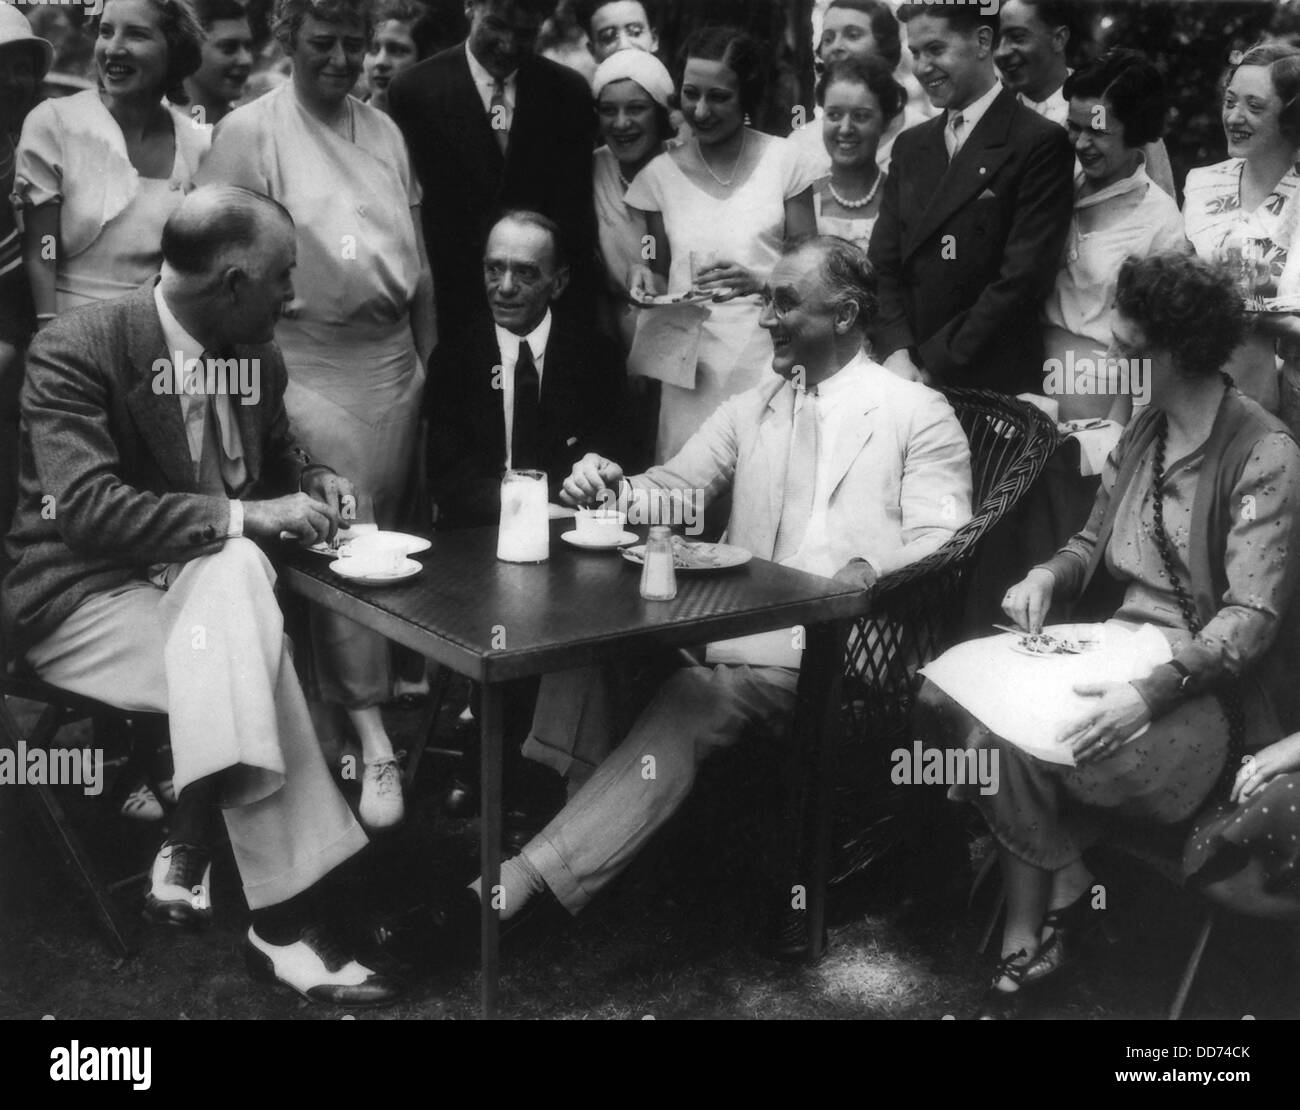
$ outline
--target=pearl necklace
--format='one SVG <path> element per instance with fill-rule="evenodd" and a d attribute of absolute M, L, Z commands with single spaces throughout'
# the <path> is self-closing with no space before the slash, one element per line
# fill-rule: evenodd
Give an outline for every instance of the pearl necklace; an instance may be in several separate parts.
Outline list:
<path fill-rule="evenodd" d="M 725 188 L 730 188 L 734 182 L 735 176 L 743 157 L 747 140 L 747 130 L 742 128 L 742 140 L 739 152 L 733 165 L 731 175 L 725 180 L 719 177 L 703 154 L 698 138 L 695 139 L 697 155 L 709 174 L 717 183 Z"/>
<path fill-rule="evenodd" d="M 842 207 L 849 210 L 861 209 L 869 205 L 876 195 L 884 175 L 878 171 L 873 184 L 866 196 L 859 200 L 849 201 L 842 197 L 835 188 L 832 182 L 828 182 L 828 189 L 833 199 Z"/>

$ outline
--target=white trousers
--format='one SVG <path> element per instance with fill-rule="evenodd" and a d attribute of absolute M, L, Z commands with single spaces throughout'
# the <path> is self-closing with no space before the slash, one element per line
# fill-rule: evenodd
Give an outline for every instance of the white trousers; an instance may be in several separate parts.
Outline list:
<path fill-rule="evenodd" d="M 142 581 L 91 596 L 49 637 L 26 654 L 41 677 L 60 687 L 125 709 L 168 713 L 177 789 L 212 775 L 218 775 L 219 796 L 249 908 L 256 909 L 279 903 L 303 891 L 361 849 L 368 842 L 328 771 L 298 682 L 274 591 L 275 571 L 251 539 L 229 539 L 220 552 L 185 563 L 166 591 Z"/>

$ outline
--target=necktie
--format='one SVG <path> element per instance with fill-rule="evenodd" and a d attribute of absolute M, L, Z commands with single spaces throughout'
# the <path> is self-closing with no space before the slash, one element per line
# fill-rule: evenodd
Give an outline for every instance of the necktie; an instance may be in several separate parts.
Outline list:
<path fill-rule="evenodd" d="M 498 145 L 503 155 L 507 152 L 509 137 L 509 117 L 506 99 L 506 87 L 503 79 L 497 78 L 494 82 L 489 111 L 489 121 Z"/>
<path fill-rule="evenodd" d="M 804 392 L 802 405 L 794 415 L 781 516 L 773 556 L 774 561 L 781 562 L 795 554 L 801 545 L 812 514 L 820 447 L 820 426 L 818 400 L 816 391 Z"/>
<path fill-rule="evenodd" d="M 227 454 L 218 413 L 218 406 L 225 406 L 224 418 L 233 422 L 233 414 L 230 410 L 229 392 L 239 384 L 228 375 L 223 383 L 219 375 L 207 373 L 210 363 L 225 358 L 218 352 L 204 350 L 200 358 L 202 389 L 186 418 L 187 422 L 202 423 L 201 449 L 197 469 L 200 492 L 222 496 L 242 490 L 247 481 L 247 472 L 235 425 L 230 430 L 232 440 L 229 446 L 234 455 Z M 225 393 L 205 393 L 209 382 L 217 390 L 225 389 Z"/>
<path fill-rule="evenodd" d="M 962 112 L 957 112 L 950 117 L 948 131 L 948 148 L 950 159 L 954 158 L 959 151 L 964 140 L 964 118 Z"/>
<path fill-rule="evenodd" d="M 541 464 L 539 443 L 540 405 L 540 380 L 530 346 L 526 341 L 521 341 L 514 374 L 514 392 L 511 462 L 512 469 L 539 469 Z"/>
<path fill-rule="evenodd" d="M 203 434 L 201 454 L 198 465 L 198 480 L 199 492 L 211 496 L 227 496 L 227 490 L 222 474 L 220 436 L 213 399 L 209 397 L 201 397 L 195 407 L 203 413 Z"/>

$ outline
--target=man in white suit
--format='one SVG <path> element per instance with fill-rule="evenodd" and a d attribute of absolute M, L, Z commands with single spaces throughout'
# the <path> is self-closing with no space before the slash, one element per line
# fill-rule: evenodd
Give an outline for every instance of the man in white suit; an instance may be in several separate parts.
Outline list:
<path fill-rule="evenodd" d="M 671 461 L 627 482 L 616 462 L 593 454 L 581 459 L 564 485 L 562 500 L 587 505 L 620 485 L 623 497 L 649 496 L 652 490 L 693 491 L 708 501 L 730 489 L 734 493 L 728 541 L 785 565 L 870 589 L 878 578 L 936 551 L 970 516 L 971 476 L 968 442 L 949 404 L 938 392 L 896 376 L 864 355 L 861 341 L 875 311 L 875 280 L 864 251 L 838 238 L 816 238 L 792 249 L 777 265 L 765 294 L 762 324 L 773 340 L 773 379 L 725 402 Z M 618 748 L 605 758 L 550 824 L 502 867 L 502 890 L 495 900 L 505 921 L 536 895 L 547 889 L 573 914 L 614 878 L 687 797 L 700 760 L 756 729 L 787 730 L 794 711 L 800 652 L 789 631 L 708 645 L 705 665 L 681 669 L 665 683 Z M 579 780 L 609 739 L 607 706 L 594 669 L 558 676 L 545 684 L 525 753 Z"/>

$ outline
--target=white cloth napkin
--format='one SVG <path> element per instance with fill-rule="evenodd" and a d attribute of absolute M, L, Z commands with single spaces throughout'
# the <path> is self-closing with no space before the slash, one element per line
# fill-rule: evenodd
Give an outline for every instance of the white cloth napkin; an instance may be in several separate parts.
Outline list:
<path fill-rule="evenodd" d="M 1073 655 L 1030 656 L 1012 649 L 1019 637 L 1008 633 L 971 641 L 955 646 L 920 671 L 994 733 L 1035 757 L 1057 764 L 1074 765 L 1072 749 L 1064 743 L 1095 705 L 1095 699 L 1074 694 L 1074 686 L 1082 683 L 1127 682 L 1146 677 L 1155 667 L 1172 659 L 1169 643 L 1159 629 L 1147 623 L 1136 630 L 1115 621 L 1100 625 L 1061 625 L 1045 629 L 1052 634 L 1077 639 L 1086 636 L 1102 641 L 1096 649 Z"/>

